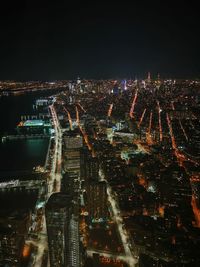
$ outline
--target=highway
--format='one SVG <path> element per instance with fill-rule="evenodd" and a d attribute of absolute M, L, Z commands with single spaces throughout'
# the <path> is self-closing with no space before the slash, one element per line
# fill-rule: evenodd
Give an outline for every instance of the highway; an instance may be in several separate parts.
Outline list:
<path fill-rule="evenodd" d="M 62 131 L 55 109 L 53 105 L 52 105 L 50 106 L 49 106 L 52 116 L 54 128 L 55 130 L 55 149 L 52 166 L 51 173 L 49 189 L 49 196 L 52 194 L 53 188 L 52 189 L 53 185 L 54 179 L 56 179 L 56 185 L 57 183 L 56 192 L 58 192 L 60 191 L 61 179 L 61 170 L 62 152 Z"/>
<path fill-rule="evenodd" d="M 50 175 L 48 183 L 48 187 L 47 202 L 51 194 L 55 192 L 59 192 L 60 191 L 61 181 L 61 171 L 62 149 L 62 130 L 60 126 L 59 122 L 55 109 L 53 105 L 52 104 L 49 108 L 49 109 L 51 113 L 54 127 L 55 131 L 55 147 L 53 159 L 51 169 Z M 44 252 L 44 250 L 48 250 L 47 230 L 46 227 L 45 214 L 43 210 L 42 221 L 42 226 L 41 230 L 37 232 L 38 240 L 36 240 L 30 239 L 26 241 L 26 245 L 31 243 L 35 246 L 37 247 L 37 253 L 35 256 L 34 261 L 32 265 L 34 267 L 42 267 L 42 259 Z M 54 180 L 56 180 L 56 190 L 54 187 Z"/>

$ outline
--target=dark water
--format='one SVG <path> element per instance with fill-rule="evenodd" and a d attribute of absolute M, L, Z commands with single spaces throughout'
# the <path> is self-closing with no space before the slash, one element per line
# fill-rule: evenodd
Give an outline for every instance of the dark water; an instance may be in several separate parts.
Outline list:
<path fill-rule="evenodd" d="M 41 97 L 50 95 L 50 93 L 28 93 L 30 94 L 26 94 L 17 96 L 1 97 L 0 100 L 0 134 L 10 133 L 8 134 L 10 134 L 14 132 L 14 130 L 21 119 L 21 115 L 28 115 L 35 114 L 34 110 L 33 109 L 33 105 L 36 99 Z"/>
<path fill-rule="evenodd" d="M 28 170 L 32 170 L 34 166 L 40 165 L 44 165 L 49 141 L 48 139 L 29 139 L 27 140 L 14 140 L 8 141 L 4 143 L 0 143 L 0 172 L 3 171 L 10 171 L 21 170 L 19 171 Z"/>
<path fill-rule="evenodd" d="M 28 140 L 14 140 L 3 143 L 2 144 L 0 140 L 0 176 L 2 171 L 17 171 L 32 170 L 33 167 L 39 165 L 44 165 L 46 157 L 48 146 L 48 139 L 30 139 Z M 21 115 L 34 114 L 33 107 L 35 100 L 40 97 L 49 95 L 49 93 L 44 94 L 40 93 L 28 94 L 19 96 L 15 96 L 5 97 L 0 98 L 0 135 L 9 134 L 14 134 L 17 123 L 19 123 Z"/>

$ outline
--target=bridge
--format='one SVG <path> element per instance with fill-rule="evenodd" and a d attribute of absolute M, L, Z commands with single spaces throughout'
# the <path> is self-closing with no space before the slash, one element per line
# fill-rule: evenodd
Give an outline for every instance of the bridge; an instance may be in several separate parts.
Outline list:
<path fill-rule="evenodd" d="M 14 189 L 18 188 L 20 191 L 20 188 L 26 188 L 26 190 L 28 190 L 41 189 L 41 188 L 44 184 L 44 180 L 35 180 L 21 181 L 17 179 L 13 180 L 15 179 L 4 182 L 0 182 L 0 191 L 3 190 L 7 190 Z"/>

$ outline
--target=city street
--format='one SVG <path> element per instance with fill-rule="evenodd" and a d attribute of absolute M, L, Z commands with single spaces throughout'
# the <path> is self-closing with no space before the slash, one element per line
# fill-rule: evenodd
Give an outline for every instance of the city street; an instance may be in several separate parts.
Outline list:
<path fill-rule="evenodd" d="M 107 184 L 107 188 L 108 200 L 112 209 L 112 217 L 113 221 L 115 221 L 117 225 L 119 235 L 120 235 L 122 243 L 124 248 L 125 254 L 125 256 L 117 256 L 117 258 L 122 260 L 128 263 L 130 267 L 132 267 L 136 266 L 137 260 L 137 255 L 134 256 L 134 252 L 129 241 L 128 235 L 124 227 L 123 226 L 123 220 L 120 214 L 120 209 L 119 209 L 116 201 L 115 198 L 112 193 L 112 190 L 108 183 Z M 105 178 L 101 169 L 99 173 L 101 176 L 101 180 L 104 180 Z"/>

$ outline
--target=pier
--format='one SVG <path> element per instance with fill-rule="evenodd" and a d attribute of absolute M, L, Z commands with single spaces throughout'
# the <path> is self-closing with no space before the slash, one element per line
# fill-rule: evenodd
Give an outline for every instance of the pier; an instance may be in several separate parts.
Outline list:
<path fill-rule="evenodd" d="M 51 117 L 49 116 L 51 115 L 43 113 L 39 113 L 39 115 L 21 115 L 21 121 L 23 122 L 27 120 L 47 120 Z"/>
<path fill-rule="evenodd" d="M 50 136 L 52 132 L 52 125 L 48 118 L 48 120 L 37 119 L 28 119 L 22 121 L 21 120 L 17 126 L 17 130 L 18 134 L 26 136 L 33 135 L 45 135 Z M 29 118 L 29 116 L 27 117 Z"/>
<path fill-rule="evenodd" d="M 31 139 L 37 139 L 50 138 L 50 135 L 44 134 L 34 134 L 26 135 L 21 134 L 17 135 L 7 135 L 2 137 L 2 142 L 3 142 L 11 140 L 16 140 Z"/>

